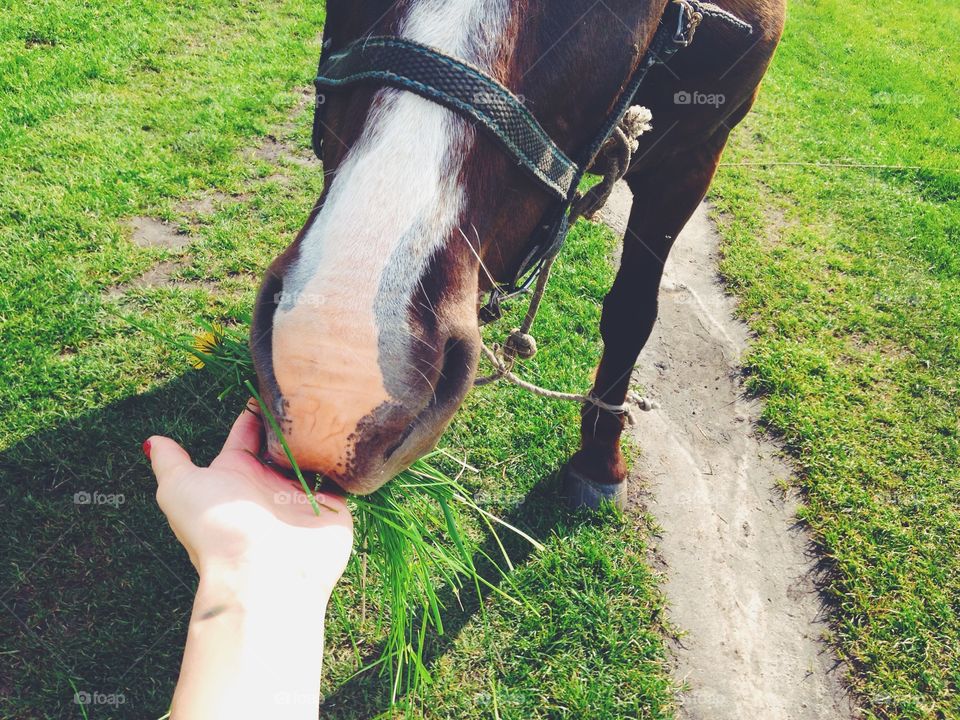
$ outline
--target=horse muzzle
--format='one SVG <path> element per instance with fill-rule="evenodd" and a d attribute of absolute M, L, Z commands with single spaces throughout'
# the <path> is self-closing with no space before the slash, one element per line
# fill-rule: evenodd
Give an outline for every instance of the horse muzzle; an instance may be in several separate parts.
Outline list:
<path fill-rule="evenodd" d="M 470 389 L 476 370 L 479 336 L 456 335 L 437 340 L 419 339 L 407 351 L 385 356 L 351 337 L 345 328 L 329 328 L 324 342 L 274 328 L 271 378 L 260 377 L 261 395 L 275 416 L 287 448 L 268 424 L 266 450 L 267 459 L 280 467 L 292 468 L 288 450 L 301 470 L 324 475 L 352 494 L 367 494 L 374 491 L 433 448 Z"/>

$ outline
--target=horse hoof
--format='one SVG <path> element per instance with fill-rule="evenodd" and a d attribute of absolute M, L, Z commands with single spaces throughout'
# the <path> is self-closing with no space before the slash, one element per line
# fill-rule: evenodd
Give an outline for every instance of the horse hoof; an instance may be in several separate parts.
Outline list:
<path fill-rule="evenodd" d="M 585 476 L 568 464 L 564 470 L 564 482 L 567 499 L 572 509 L 587 508 L 597 511 L 603 503 L 610 503 L 619 509 L 624 510 L 627 506 L 627 480 L 612 484 L 598 483 Z"/>

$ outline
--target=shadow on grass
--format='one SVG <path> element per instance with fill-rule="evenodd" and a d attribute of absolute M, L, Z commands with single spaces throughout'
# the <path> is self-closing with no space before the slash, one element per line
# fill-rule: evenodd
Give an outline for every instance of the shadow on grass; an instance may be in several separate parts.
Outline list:
<path fill-rule="evenodd" d="M 75 696 L 86 701 L 86 717 L 158 717 L 166 712 L 177 673 L 196 581 L 194 571 L 155 503 L 155 482 L 140 448 L 143 440 L 155 432 L 167 433 L 191 449 L 195 462 L 206 462 L 215 455 L 236 409 L 222 402 L 195 375 L 185 375 L 151 393 L 128 398 L 29 437 L 0 452 L 0 496 L 4 517 L 0 538 L 3 560 L 0 570 L 0 626 L 6 652 L 0 667 L 2 717 L 82 718 Z"/>
<path fill-rule="evenodd" d="M 153 392 L 125 399 L 27 438 L 0 452 L 0 499 L 5 517 L 0 537 L 0 631 L 7 640 L 0 676 L 3 717 L 82 718 L 77 700 L 83 700 L 87 717 L 157 718 L 166 713 L 178 671 L 196 580 L 192 567 L 155 504 L 155 483 L 141 449 L 142 440 L 155 432 L 167 433 L 190 450 L 195 463 L 204 464 L 213 458 L 241 404 L 236 401 L 221 403 L 205 378 L 188 373 Z M 390 679 L 375 670 L 351 679 L 326 698 L 324 716 L 359 718 L 377 714 L 389 708 Z M 552 474 L 535 486 L 522 505 L 504 518 L 542 539 L 568 516 L 557 496 L 557 481 Z M 479 609 L 475 595 L 462 592 L 463 611 L 451 590 L 442 592 L 444 636 L 430 638 L 427 666 L 441 656 Z M 516 566 L 526 562 L 532 547 L 506 531 L 501 535 Z M 496 584 L 497 572 L 476 560 L 486 577 Z M 493 558 L 499 552 L 491 538 L 482 547 Z M 377 658 L 378 646 L 366 660 Z"/>

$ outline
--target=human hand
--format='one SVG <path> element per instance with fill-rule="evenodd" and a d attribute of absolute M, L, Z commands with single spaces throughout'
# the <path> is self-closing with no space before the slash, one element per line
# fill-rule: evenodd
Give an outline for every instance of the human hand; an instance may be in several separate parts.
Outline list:
<path fill-rule="evenodd" d="M 252 399 L 236 421 L 218 457 L 206 469 L 195 466 L 185 450 L 169 438 L 154 435 L 144 443 L 144 451 L 150 459 L 158 482 L 157 501 L 201 577 L 211 573 L 252 573 L 261 579 L 270 574 L 292 576 L 320 586 L 328 595 L 343 572 L 352 548 L 352 518 L 342 497 L 334 494 L 314 494 L 322 511 L 317 515 L 303 490 L 258 459 L 263 427 L 257 404 Z"/>
<path fill-rule="evenodd" d="M 317 718 L 323 650 L 324 615 L 331 591 L 346 567 L 352 545 L 352 518 L 341 496 L 329 494 L 315 496 L 322 509 L 318 517 L 303 490 L 257 459 L 263 429 L 257 406 L 252 400 L 235 423 L 219 456 L 206 468 L 195 467 L 186 451 L 169 438 L 154 435 L 143 444 L 158 481 L 157 501 L 200 575 L 181 670 L 171 707 L 171 716 L 179 720 L 270 717 L 279 720 Z"/>

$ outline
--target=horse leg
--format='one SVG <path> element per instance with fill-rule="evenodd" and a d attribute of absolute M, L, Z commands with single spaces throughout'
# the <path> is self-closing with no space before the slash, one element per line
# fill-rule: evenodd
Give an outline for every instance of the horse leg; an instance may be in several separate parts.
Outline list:
<path fill-rule="evenodd" d="M 659 287 L 666 259 L 674 241 L 703 198 L 715 171 L 729 132 L 723 128 L 698 147 L 626 178 L 634 198 L 625 238 L 620 266 L 614 284 L 604 300 L 600 327 L 604 348 L 592 392 L 605 403 L 618 406 L 626 400 L 633 369 L 639 354 L 649 338 L 657 316 Z M 581 447 L 565 467 L 566 493 L 572 506 L 597 508 L 602 501 L 610 501 L 622 508 L 627 502 L 626 468 L 620 448 L 620 439 L 626 417 L 586 403 L 582 412 Z"/>

